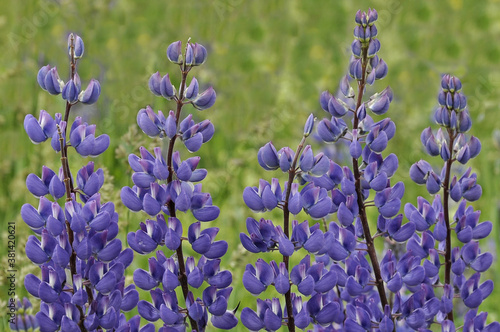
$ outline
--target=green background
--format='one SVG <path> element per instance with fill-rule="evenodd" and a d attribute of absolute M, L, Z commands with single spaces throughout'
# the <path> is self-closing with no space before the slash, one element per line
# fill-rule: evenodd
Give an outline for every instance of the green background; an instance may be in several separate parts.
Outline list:
<path fill-rule="evenodd" d="M 387 151 L 398 153 L 400 167 L 395 178 L 406 182 L 405 202 L 416 203 L 417 194 L 430 199 L 424 188 L 409 181 L 408 171 L 411 164 L 424 157 L 419 137 L 421 130 L 430 125 L 441 74 L 448 73 L 461 77 L 473 122 L 472 134 L 480 138 L 483 145 L 482 153 L 470 162 L 483 188 L 483 197 L 472 205 L 482 211 L 481 221 L 491 220 L 495 227 L 488 240 L 482 241 L 482 248 L 496 254 L 500 235 L 498 226 L 500 200 L 496 195 L 500 187 L 499 141 L 494 139 L 494 131 L 497 126 L 500 82 L 500 1 L 439 1 L 301 1 L 297 0 L 277 1 L 227 0 L 192 1 L 25 1 L 1 1 L 0 8 L 0 130 L 1 157 L 0 162 L 0 251 L 2 265 L 6 264 L 7 222 L 16 221 L 17 249 L 17 293 L 24 297 L 23 280 L 27 273 L 39 274 L 38 269 L 23 256 L 25 243 L 30 232 L 19 216 L 20 207 L 27 202 L 37 207 L 37 200 L 25 189 L 25 178 L 30 173 L 40 174 L 42 164 L 57 170 L 60 161 L 48 143 L 36 146 L 29 141 L 22 125 L 25 115 L 31 113 L 37 117 L 41 108 L 52 114 L 64 111 L 64 101 L 40 89 L 36 81 L 37 69 L 46 64 L 56 65 L 63 81 L 68 76 L 66 37 L 70 31 L 79 34 L 85 42 L 85 54 L 79 65 L 79 73 L 84 85 L 93 77 L 101 81 L 102 93 L 96 105 L 74 108 L 75 113 L 97 124 L 97 132 L 111 135 L 111 147 L 94 162 L 108 174 L 102 193 L 105 201 L 113 200 L 120 215 L 121 236 L 136 230 L 145 214 L 128 212 L 120 202 L 119 188 L 131 184 L 127 155 L 138 152 L 138 146 L 154 147 L 160 143 L 146 137 L 136 125 L 136 112 L 147 105 L 166 111 L 174 105 L 150 94 L 147 83 L 151 74 L 159 70 L 162 75 L 169 73 L 174 85 L 179 85 L 178 68 L 166 60 L 165 50 L 170 43 L 177 40 L 199 42 L 207 47 L 209 54 L 206 64 L 192 71 L 203 88 L 213 86 L 218 93 L 215 107 L 203 112 L 194 111 L 197 119 L 209 118 L 216 127 L 215 137 L 197 153 L 202 157 L 200 166 L 210 171 L 203 188 L 212 194 L 214 203 L 221 208 L 220 218 L 209 225 L 221 228 L 218 238 L 228 241 L 230 250 L 223 259 L 223 268 L 232 270 L 234 280 L 231 307 L 241 300 L 244 305 L 255 306 L 255 299 L 245 291 L 240 281 L 245 264 L 256 261 L 257 256 L 244 251 L 239 243 L 239 233 L 244 231 L 247 216 L 262 217 L 253 214 L 243 205 L 242 192 L 246 186 L 257 185 L 259 178 L 285 177 L 280 173 L 267 173 L 258 166 L 256 155 L 259 147 L 271 139 L 277 148 L 288 145 L 294 149 L 300 138 L 305 120 L 311 112 L 320 118 L 326 117 L 318 102 L 320 91 L 337 89 L 339 79 L 347 73 L 355 11 L 376 8 L 380 14 L 377 25 L 382 46 L 379 54 L 390 66 L 387 78 L 376 83 L 374 92 L 391 85 L 395 96 L 388 114 L 397 125 L 397 132 Z M 500 313 L 495 300 L 500 294 L 499 288 L 479 309 L 489 311 L 489 321 L 498 320 Z M 5 307 L 7 299 L 6 269 L 0 269 L 1 307 Z M 482 278 L 491 278 L 499 285 L 498 261 Z M 75 156 L 70 161 L 74 174 L 87 161 Z M 147 266 L 147 258 L 138 258 L 128 271 Z M 5 330 L 6 317 L 1 316 L 0 330 Z M 193 220 L 187 214 L 182 220 L 188 223 Z M 279 218 L 279 213 L 262 216 Z M 441 165 L 437 157 L 432 162 Z"/>

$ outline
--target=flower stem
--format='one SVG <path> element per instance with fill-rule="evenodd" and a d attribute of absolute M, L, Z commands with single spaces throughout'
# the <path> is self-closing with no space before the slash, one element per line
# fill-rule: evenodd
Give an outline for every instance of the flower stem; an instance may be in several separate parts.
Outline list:
<path fill-rule="evenodd" d="M 72 201 L 73 199 L 74 188 L 72 180 L 70 168 L 69 167 L 67 145 L 64 141 L 67 141 L 67 133 L 69 128 L 68 121 L 72 104 L 67 101 L 65 110 L 64 119 L 66 126 L 64 137 L 59 125 L 58 127 L 58 131 L 61 153 L 61 160 L 64 179 L 63 180 L 66 190 L 66 202 Z M 71 247 L 70 266 L 71 276 L 72 280 L 77 273 L 76 266 L 76 253 L 73 247 L 74 235 L 73 231 L 70 226 L 70 223 L 66 219 L 66 228 L 68 235 L 68 239 Z M 74 38 L 72 35 L 70 46 L 70 76 L 72 80 L 76 72 L 76 61 L 74 57 Z M 76 306 L 80 314 L 80 320 L 78 324 L 82 332 L 88 332 L 84 325 L 85 315 L 81 306 L 77 305 Z M 89 303 L 92 303 L 93 297 L 92 289 L 88 285 L 84 285 L 88 296 Z"/>
<path fill-rule="evenodd" d="M 179 279 L 182 291 L 185 301 L 187 300 L 189 291 L 189 286 L 187 281 L 187 277 L 182 246 L 182 241 L 181 245 L 176 249 L 176 253 L 179 266 Z M 176 118 L 176 125 L 178 128 L 179 124 L 180 116 L 183 105 L 183 97 L 188 73 L 190 68 L 187 68 L 184 63 L 181 68 L 182 75 L 182 79 L 180 87 L 179 95 L 177 99 Z M 167 185 L 173 181 L 173 173 L 174 173 L 172 156 L 173 156 L 174 147 L 177 136 L 175 136 L 170 139 L 167 155 L 167 164 L 169 172 L 167 180 Z M 168 203 L 168 208 L 170 217 L 176 217 L 175 201 L 170 200 Z M 192 330 L 198 330 L 197 322 L 188 315 Z"/>
<path fill-rule="evenodd" d="M 294 159 L 288 173 L 289 174 L 285 199 L 283 206 L 284 222 L 284 232 L 287 237 L 290 238 L 289 221 L 290 214 L 288 206 L 290 194 L 291 194 L 291 187 L 295 177 L 296 173 L 296 167 L 299 156 L 304 146 L 306 136 L 303 137 L 298 146 L 295 154 Z M 288 319 L 287 324 L 289 331 L 295 331 L 295 326 L 293 313 L 293 309 L 291 297 L 291 288 L 285 294 L 286 307 L 288 315 Z M 283 256 L 283 261 L 285 264 L 287 271 L 289 271 L 289 256 Z"/>
<path fill-rule="evenodd" d="M 371 234 L 366 212 L 366 207 L 363 201 L 363 196 L 361 184 L 361 175 L 359 171 L 358 158 L 352 158 L 353 170 L 355 181 L 355 185 L 357 197 L 357 202 L 359 209 L 359 215 L 362 225 L 364 235 L 366 241 L 367 249 L 375 276 L 375 282 L 381 300 L 382 308 L 389 304 L 387 298 L 376 251 Z M 358 83 L 358 93 L 356 106 L 356 110 L 361 106 L 366 83 L 366 69 L 368 60 L 367 57 L 367 47 L 362 47 L 362 79 Z M 359 121 L 357 113 L 354 113 L 353 130 L 358 129 Z"/>
<path fill-rule="evenodd" d="M 451 267 L 452 263 L 451 258 L 451 232 L 449 210 L 449 188 L 450 182 L 451 168 L 453 161 L 451 157 L 446 161 L 446 166 L 445 177 L 443 183 L 443 202 L 444 216 L 446 227 L 447 232 L 446 236 L 445 259 L 445 284 L 451 284 Z M 448 147 L 451 155 L 453 146 L 453 142 L 456 136 L 453 130 L 448 128 L 448 134 L 449 138 Z M 453 310 L 448 313 L 447 320 L 454 321 Z"/>

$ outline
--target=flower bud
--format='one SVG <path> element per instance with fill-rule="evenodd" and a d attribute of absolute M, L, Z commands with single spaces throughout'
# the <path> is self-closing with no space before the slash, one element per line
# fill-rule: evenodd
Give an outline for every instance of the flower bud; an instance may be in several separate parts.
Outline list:
<path fill-rule="evenodd" d="M 73 79 L 72 79 L 67 82 L 62 91 L 62 98 L 67 101 L 67 102 L 72 103 L 76 102 L 78 100 L 78 96 L 80 92 L 79 89 L 75 83 Z"/>
<path fill-rule="evenodd" d="M 381 59 L 377 66 L 375 68 L 375 79 L 378 80 L 382 79 L 387 75 L 388 71 L 388 67 L 384 60 Z"/>
<path fill-rule="evenodd" d="M 463 133 L 469 131 L 472 126 L 472 122 L 471 118 L 467 109 L 465 109 L 465 110 L 459 113 L 458 116 L 458 124 L 457 128 L 459 132 Z"/>
<path fill-rule="evenodd" d="M 358 109 L 357 109 L 356 113 L 359 121 L 363 121 L 365 119 L 366 115 L 366 103 L 362 103 Z"/>
<path fill-rule="evenodd" d="M 364 30 L 363 26 L 356 26 L 354 30 L 354 37 L 359 40 L 362 41 L 366 40 L 365 39 L 365 28 Z"/>
<path fill-rule="evenodd" d="M 362 68 L 361 59 L 354 59 L 350 62 L 349 69 L 349 73 L 351 77 L 357 80 L 361 80 L 363 75 L 362 70 Z"/>
<path fill-rule="evenodd" d="M 374 9 L 369 9 L 368 12 L 368 23 L 369 25 L 373 25 L 373 24 L 378 18 L 378 14 L 376 10 Z"/>
<path fill-rule="evenodd" d="M 377 39 L 371 39 L 368 47 L 367 54 L 368 58 L 371 58 L 375 56 L 376 54 L 380 49 L 381 45 L 380 46 L 380 41 Z M 372 26 L 372 30 L 374 27 L 376 26 Z"/>
<path fill-rule="evenodd" d="M 82 103 L 87 104 L 91 104 L 95 103 L 98 99 L 101 91 L 100 84 L 97 80 L 93 79 L 89 82 L 89 83 L 86 90 L 81 91 L 79 95 L 79 99 Z"/>
<path fill-rule="evenodd" d="M 337 118 L 344 116 L 347 112 L 346 108 L 343 106 L 342 101 L 339 100 L 333 96 L 331 97 L 328 103 L 328 112 L 332 115 Z"/>
<path fill-rule="evenodd" d="M 323 110 L 327 112 L 328 112 L 328 105 L 329 101 L 332 97 L 332 94 L 327 91 L 323 91 L 320 96 L 320 104 Z"/>
<path fill-rule="evenodd" d="M 449 85 L 450 75 L 446 74 L 442 76 L 441 84 L 442 90 L 446 92 L 449 90 Z"/>
<path fill-rule="evenodd" d="M 80 36 L 76 35 L 75 34 L 74 45 L 74 57 L 77 59 L 82 57 L 84 52 L 84 45 L 83 41 Z"/>
<path fill-rule="evenodd" d="M 149 80 L 148 85 L 149 83 L 149 88 L 152 93 L 157 96 L 161 96 L 160 85 L 162 78 L 159 72 L 158 71 L 152 75 Z"/>
<path fill-rule="evenodd" d="M 313 129 L 315 118 L 313 114 L 311 113 L 308 118 L 304 127 L 304 136 L 306 136 L 306 137 L 310 135 Z"/>
<path fill-rule="evenodd" d="M 199 110 L 204 110 L 209 108 L 213 106 L 216 100 L 216 95 L 215 90 L 211 87 L 210 87 L 202 93 L 198 95 L 198 97 L 192 102 L 194 107 Z"/>
<path fill-rule="evenodd" d="M 351 45 L 351 49 L 352 53 L 356 58 L 360 58 L 361 56 L 361 52 L 362 48 L 361 43 L 359 40 L 355 39 Z"/>
<path fill-rule="evenodd" d="M 184 94 L 184 97 L 188 100 L 192 100 L 196 98 L 198 96 L 199 86 L 197 79 L 193 77 L 191 82 Z"/>
<path fill-rule="evenodd" d="M 169 74 L 167 74 L 161 79 L 160 86 L 160 92 L 162 96 L 168 100 L 174 99 L 176 91 L 169 78 Z"/>
<path fill-rule="evenodd" d="M 47 73 L 44 80 L 44 84 L 46 91 L 53 95 L 57 95 L 61 93 L 62 87 L 64 83 L 59 77 L 56 67 L 52 67 Z"/>
<path fill-rule="evenodd" d="M 378 115 L 382 115 L 388 111 L 390 104 L 390 100 L 389 98 L 385 93 L 377 98 L 373 99 L 372 100 L 368 102 L 367 107 L 374 113 Z"/>
<path fill-rule="evenodd" d="M 167 49 L 166 53 L 169 60 L 170 61 L 177 64 L 181 64 L 183 63 L 182 52 L 182 45 L 181 41 L 177 41 L 170 44 Z"/>
<path fill-rule="evenodd" d="M 356 13 L 355 18 L 355 22 L 359 25 L 363 24 L 362 23 L 362 17 L 364 13 L 360 10 L 359 9 Z"/>
<path fill-rule="evenodd" d="M 206 60 L 207 56 L 207 51 L 205 47 L 203 45 L 195 43 L 193 47 L 194 59 L 193 65 L 199 65 L 203 64 Z"/>
<path fill-rule="evenodd" d="M 354 91 L 352 87 L 350 86 L 349 82 L 348 75 L 345 75 L 343 79 L 341 80 L 340 85 L 340 90 L 345 97 L 348 98 L 353 98 L 354 96 Z M 328 102 L 329 98 L 327 101 Z"/>
<path fill-rule="evenodd" d="M 45 78 L 51 68 L 50 64 L 45 66 L 41 67 L 37 75 L 37 81 L 40 86 L 43 90 L 47 90 L 45 84 Z"/>
<path fill-rule="evenodd" d="M 205 48 L 205 47 L 200 44 L 194 43 L 189 43 L 186 50 L 186 65 L 193 66 L 198 66 L 202 64 L 206 61 L 207 56 L 207 52 Z"/>

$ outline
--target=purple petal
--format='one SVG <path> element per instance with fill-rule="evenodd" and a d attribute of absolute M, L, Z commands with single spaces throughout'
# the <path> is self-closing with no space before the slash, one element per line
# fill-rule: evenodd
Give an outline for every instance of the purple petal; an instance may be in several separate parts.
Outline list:
<path fill-rule="evenodd" d="M 145 319 L 151 322 L 155 322 L 156 321 L 160 318 L 160 314 L 158 310 L 153 305 L 146 301 L 142 300 L 138 303 L 137 307 L 139 314 Z"/>
<path fill-rule="evenodd" d="M 194 217 L 198 220 L 203 222 L 210 221 L 217 219 L 220 213 L 220 209 L 216 206 L 206 206 L 200 209 L 193 209 L 192 212 Z"/>
<path fill-rule="evenodd" d="M 41 282 L 36 276 L 32 274 L 29 274 L 25 276 L 24 285 L 25 287 L 28 292 L 29 293 L 35 297 L 39 298 L 39 287 Z"/>
<path fill-rule="evenodd" d="M 36 319 L 39 325 L 40 329 L 41 332 L 53 332 L 59 329 L 59 326 L 43 312 L 38 312 L 36 315 Z"/>
<path fill-rule="evenodd" d="M 243 275 L 243 284 L 245 288 L 249 292 L 254 295 L 258 295 L 264 291 L 266 290 L 267 286 L 262 283 L 255 275 L 248 271 L 245 271 Z"/>
<path fill-rule="evenodd" d="M 211 321 L 214 326 L 215 327 L 219 329 L 228 330 L 233 329 L 238 324 L 238 320 L 235 316 L 233 312 L 230 311 L 226 311 L 223 315 L 217 316 L 215 316 L 215 315 L 211 317 Z"/>
<path fill-rule="evenodd" d="M 104 262 L 109 262 L 114 259 L 118 256 L 122 249 L 122 244 L 120 240 L 118 239 L 114 239 L 106 245 L 106 247 L 99 252 L 97 256 L 98 259 Z"/>
<path fill-rule="evenodd" d="M 264 328 L 264 323 L 254 311 L 249 308 L 246 307 L 242 309 L 241 314 L 241 321 L 244 326 L 250 330 L 255 331 L 257 331 L 263 328 Z"/>
<path fill-rule="evenodd" d="M 134 271 L 133 278 L 135 284 L 140 288 L 148 291 L 158 286 L 159 282 L 152 277 L 150 273 L 142 269 L 139 269 Z"/>
<path fill-rule="evenodd" d="M 221 257 L 224 256 L 228 249 L 228 245 L 226 241 L 215 241 L 211 246 L 209 250 L 204 254 L 206 258 L 212 259 L 216 259 Z"/>

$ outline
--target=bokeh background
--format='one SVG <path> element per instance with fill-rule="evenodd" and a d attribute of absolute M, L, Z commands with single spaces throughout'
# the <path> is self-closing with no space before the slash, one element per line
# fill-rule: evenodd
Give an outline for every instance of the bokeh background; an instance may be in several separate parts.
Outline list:
<path fill-rule="evenodd" d="M 319 93 L 327 89 L 334 93 L 341 77 L 346 74 L 353 34 L 354 15 L 358 9 L 376 8 L 379 12 L 378 29 L 382 48 L 379 54 L 390 66 L 387 78 L 374 84 L 377 91 L 391 85 L 395 97 L 388 114 L 397 125 L 396 137 L 390 142 L 388 152 L 398 153 L 400 165 L 396 178 L 406 183 L 405 202 L 416 202 L 417 194 L 429 198 L 424 189 L 411 182 L 408 175 L 409 166 L 424 157 L 419 137 L 422 129 L 430 125 L 441 75 L 448 72 L 461 78 L 473 120 L 472 134 L 480 138 L 483 145 L 482 153 L 470 163 L 477 174 L 483 189 L 483 198 L 473 206 L 482 211 L 481 220 L 491 220 L 495 227 L 489 239 L 482 242 L 482 247 L 496 255 L 500 236 L 499 217 L 500 135 L 494 131 L 499 125 L 500 51 L 500 2 L 459 0 L 431 1 L 380 0 L 374 1 L 303 1 L 297 0 L 253 1 L 249 0 L 167 1 L 102 0 L 92 1 L 11 0 L 0 2 L 0 145 L 0 253 L 2 267 L 6 264 L 7 222 L 16 221 L 17 249 L 17 292 L 20 297 L 26 295 L 23 284 L 24 274 L 40 272 L 24 255 L 24 247 L 30 231 L 20 218 L 20 207 L 27 202 L 37 206 L 37 201 L 25 188 L 25 179 L 30 172 L 39 173 L 43 164 L 58 169 L 59 159 L 47 143 L 34 147 L 23 130 L 23 119 L 28 112 L 37 116 L 41 108 L 52 114 L 63 111 L 64 104 L 61 98 L 51 96 L 37 86 L 36 73 L 45 64 L 57 65 L 61 78 L 67 78 L 66 36 L 71 32 L 79 34 L 85 42 L 85 55 L 79 65 L 79 73 L 85 85 L 93 77 L 103 85 L 101 98 L 96 105 L 75 108 L 74 115 L 80 115 L 97 125 L 97 132 L 111 135 L 111 147 L 94 162 L 107 173 L 103 197 L 114 202 L 120 215 L 121 237 L 136 229 L 145 215 L 128 211 L 120 202 L 119 191 L 122 186 L 131 184 L 127 155 L 138 152 L 139 146 L 153 147 L 159 144 L 142 134 L 136 124 L 136 112 L 147 105 L 166 111 L 173 106 L 149 93 L 148 78 L 154 72 L 169 73 L 174 85 L 178 85 L 178 68 L 166 60 L 165 49 L 173 41 L 191 39 L 206 46 L 209 52 L 208 63 L 193 71 L 203 87 L 213 86 L 217 92 L 217 102 L 213 108 L 195 114 L 199 119 L 210 118 L 217 129 L 214 138 L 200 150 L 201 166 L 210 170 L 203 189 L 212 194 L 214 203 L 221 208 L 220 217 L 212 224 L 220 228 L 219 237 L 229 242 L 230 249 L 223 260 L 223 267 L 233 272 L 234 288 L 231 305 L 255 306 L 255 299 L 244 290 L 240 281 L 245 265 L 256 260 L 256 256 L 245 252 L 239 244 L 239 233 L 245 231 L 245 219 L 253 214 L 243 205 L 242 192 L 247 185 L 256 185 L 259 178 L 281 177 L 281 173 L 266 173 L 258 166 L 256 155 L 257 149 L 271 139 L 278 148 L 285 145 L 296 146 L 300 138 L 304 121 L 311 112 L 321 118 L 325 116 L 318 103 Z M 479 309 L 489 312 L 489 321 L 499 320 L 500 286 Z M 5 308 L 7 298 L 5 268 L 0 270 L 0 307 Z M 499 262 L 483 276 L 500 284 Z M 137 258 L 130 270 L 147 266 L 147 256 Z M 74 172 L 88 161 L 74 158 L 70 160 Z M 5 311 L 1 310 L 0 331 L 7 331 Z"/>

